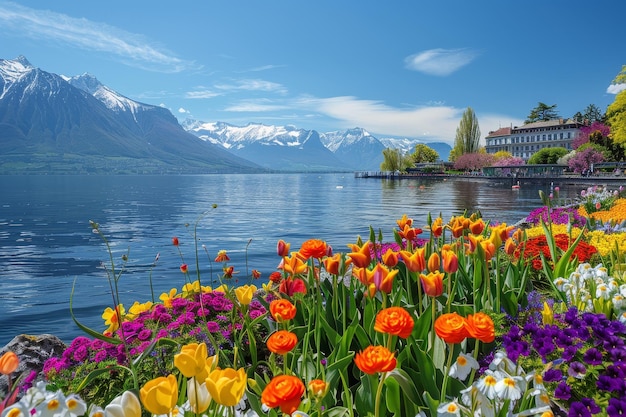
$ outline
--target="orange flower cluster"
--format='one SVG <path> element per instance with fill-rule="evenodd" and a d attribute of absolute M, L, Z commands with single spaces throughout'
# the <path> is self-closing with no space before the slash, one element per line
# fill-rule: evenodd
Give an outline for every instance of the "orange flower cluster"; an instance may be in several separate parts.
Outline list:
<path fill-rule="evenodd" d="M 280 330 L 271 334 L 266 343 L 267 346 L 270 351 L 277 354 L 284 355 L 293 350 L 296 345 L 298 341 L 297 336 L 293 333 L 286 330 Z"/>
<path fill-rule="evenodd" d="M 271 302 L 269 308 L 271 314 L 275 321 L 282 322 L 290 320 L 294 318 L 296 314 L 296 308 L 289 300 L 283 299 L 276 299 Z"/>
<path fill-rule="evenodd" d="M 461 343 L 464 339 L 469 337 L 477 339 L 485 343 L 491 343 L 495 338 L 495 326 L 491 317 L 484 313 L 479 312 L 465 318 L 456 313 L 447 313 L 443 314 L 436 319 L 434 324 L 435 332 L 439 337 L 447 343 L 452 344 Z"/>
<path fill-rule="evenodd" d="M 396 367 L 397 363 L 394 353 L 390 351 L 384 346 L 369 346 L 364 350 L 356 354 L 354 361 L 358 368 L 363 372 L 367 374 L 372 374 L 392 371 Z"/>
<path fill-rule="evenodd" d="M 289 375 L 280 375 L 273 378 L 267 385 L 263 391 L 261 397 L 261 402 L 265 405 L 270 408 L 280 407 L 281 411 L 286 414 L 290 415 L 296 411 L 300 405 L 301 399 L 305 391 L 305 387 L 302 381 L 297 377 Z"/>
<path fill-rule="evenodd" d="M 608 210 L 603 210 L 594 212 L 590 214 L 586 211 L 584 205 L 581 205 L 578 210 L 580 215 L 588 218 L 592 218 L 606 223 L 610 221 L 621 222 L 626 220 L 626 198 L 618 198 L 615 202 L 612 207 Z"/>
<path fill-rule="evenodd" d="M 380 311 L 375 318 L 374 330 L 383 333 L 398 336 L 405 339 L 409 337 L 413 331 L 414 323 L 413 317 L 402 307 L 390 307 Z"/>

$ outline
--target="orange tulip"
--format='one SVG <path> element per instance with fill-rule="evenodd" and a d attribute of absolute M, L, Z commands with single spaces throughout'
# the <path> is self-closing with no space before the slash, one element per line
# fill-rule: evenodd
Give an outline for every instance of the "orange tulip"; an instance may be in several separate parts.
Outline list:
<path fill-rule="evenodd" d="M 494 341 L 495 337 L 495 326 L 493 321 L 490 316 L 482 312 L 480 312 L 468 316 L 466 320 L 466 326 L 470 337 L 477 339 L 485 343 L 490 343 Z"/>
<path fill-rule="evenodd" d="M 368 346 L 365 350 L 358 353 L 355 356 L 354 362 L 361 371 L 367 374 L 373 374 L 381 372 L 389 372 L 396 368 L 397 362 L 393 352 L 389 351 L 385 346 Z"/>
<path fill-rule="evenodd" d="M 408 241 L 414 241 L 418 234 L 419 234 L 423 231 L 422 230 L 417 228 L 413 228 L 408 225 L 405 225 L 403 229 L 399 230 L 398 233 L 400 236 Z"/>
<path fill-rule="evenodd" d="M 402 218 L 397 220 L 397 223 L 400 230 L 403 230 L 405 227 L 407 225 L 412 228 L 413 220 L 414 219 L 408 218 L 406 214 L 403 214 Z"/>
<path fill-rule="evenodd" d="M 455 252 L 451 250 L 443 249 L 442 252 L 443 268 L 444 272 L 449 273 L 455 273 L 458 269 L 458 258 Z"/>
<path fill-rule="evenodd" d="M 353 251 L 346 255 L 351 258 L 353 265 L 362 268 L 368 267 L 371 262 L 371 243 L 368 241 L 361 246 L 354 244 L 350 244 L 347 246 Z"/>
<path fill-rule="evenodd" d="M 227 251 L 225 250 L 220 250 L 217 255 L 214 261 L 217 262 L 226 262 L 230 260 L 230 259 L 227 254 Z"/>
<path fill-rule="evenodd" d="M 411 335 L 414 325 L 414 320 L 410 313 L 401 307 L 390 307 L 380 311 L 375 318 L 374 330 L 382 333 L 394 335 L 406 339 Z"/>
<path fill-rule="evenodd" d="M 0 374 L 8 375 L 12 373 L 18 368 L 19 364 L 19 358 L 15 353 L 11 351 L 7 351 L 5 354 L 0 357 Z"/>
<path fill-rule="evenodd" d="M 382 260 L 384 264 L 391 268 L 395 267 L 397 265 L 398 261 L 398 253 L 394 251 L 390 248 L 388 248 L 386 252 L 382 255 Z"/>
<path fill-rule="evenodd" d="M 430 227 L 432 233 L 434 237 L 439 237 L 442 235 L 443 231 L 443 221 L 441 217 L 437 217 L 432 223 Z"/>
<path fill-rule="evenodd" d="M 299 256 L 297 252 L 292 252 L 290 257 L 285 257 L 282 267 L 288 273 L 295 275 L 303 273 L 307 270 L 307 266 Z"/>
<path fill-rule="evenodd" d="M 281 322 L 293 319 L 297 312 L 296 308 L 289 300 L 283 299 L 276 299 L 271 302 L 269 307 L 271 315 L 277 322 Z"/>
<path fill-rule="evenodd" d="M 305 391 L 305 386 L 299 378 L 289 375 L 280 375 L 273 378 L 266 386 L 261 395 L 261 403 L 270 408 L 280 407 L 281 411 L 286 414 L 291 415 L 297 410 L 301 402 L 301 398 Z"/>
<path fill-rule="evenodd" d="M 478 235 L 482 233 L 485 227 L 485 223 L 482 219 L 478 219 L 474 221 L 471 221 L 469 226 L 470 232 L 474 234 L 474 235 Z"/>
<path fill-rule="evenodd" d="M 406 251 L 400 251 L 400 255 L 408 270 L 412 272 L 420 272 L 424 270 L 426 265 L 425 258 L 425 248 L 417 248 L 413 253 Z"/>
<path fill-rule="evenodd" d="M 512 255 L 514 254 L 517 247 L 516 243 L 515 242 L 512 238 L 508 238 L 505 243 L 504 250 L 506 254 L 511 256 Z"/>
<path fill-rule="evenodd" d="M 454 238 L 458 238 L 462 236 L 463 236 L 464 230 L 466 228 L 464 228 L 462 223 L 456 223 L 455 225 L 451 226 L 451 230 Z"/>
<path fill-rule="evenodd" d="M 439 270 L 440 270 L 441 264 L 440 256 L 435 252 L 433 252 L 429 257 L 427 266 L 429 271 L 432 272 Z"/>
<path fill-rule="evenodd" d="M 445 342 L 451 344 L 461 343 L 469 334 L 466 324 L 466 319 L 456 313 L 444 313 L 435 320 L 434 327 L 436 334 Z"/>
<path fill-rule="evenodd" d="M 485 253 L 486 260 L 489 260 L 494 257 L 497 251 L 497 247 L 494 244 L 494 243 L 489 240 L 487 240 L 480 242 L 480 243 Z"/>
<path fill-rule="evenodd" d="M 377 291 L 385 292 L 386 294 L 390 293 L 392 288 L 394 279 L 399 271 L 396 269 L 389 271 L 385 266 L 378 262 L 375 267 L 371 270 L 366 270 L 367 281 L 369 285 L 370 296 Z"/>
<path fill-rule="evenodd" d="M 278 256 L 283 257 L 285 257 L 289 255 L 290 248 L 290 244 L 285 242 L 284 240 L 280 239 L 277 244 L 277 252 Z"/>
<path fill-rule="evenodd" d="M 443 294 L 443 280 L 444 274 L 438 271 L 434 271 L 429 273 L 428 275 L 420 274 L 420 280 L 425 293 L 427 295 L 431 297 L 437 297 Z"/>
<path fill-rule="evenodd" d="M 323 261 L 324 266 L 327 272 L 331 274 L 338 275 L 344 272 L 346 267 L 351 263 L 351 259 L 347 258 L 343 260 L 343 269 L 342 266 L 342 255 L 339 253 L 325 258 Z"/>
<path fill-rule="evenodd" d="M 284 355 L 291 351 L 296 345 L 298 341 L 297 337 L 294 333 L 284 330 L 280 330 L 271 334 L 266 343 L 267 346 L 270 351 L 277 354 Z"/>
<path fill-rule="evenodd" d="M 304 242 L 301 247 L 299 252 L 302 256 L 304 260 L 308 260 L 310 258 L 320 259 L 327 255 L 328 248 L 326 242 L 318 239 L 311 239 Z"/>

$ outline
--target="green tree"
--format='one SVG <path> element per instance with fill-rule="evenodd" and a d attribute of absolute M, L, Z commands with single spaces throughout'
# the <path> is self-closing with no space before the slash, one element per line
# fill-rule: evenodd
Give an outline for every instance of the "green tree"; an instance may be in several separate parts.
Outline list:
<path fill-rule="evenodd" d="M 528 161 L 528 164 L 556 164 L 559 158 L 565 156 L 568 152 L 567 148 L 559 147 L 552 147 L 550 148 L 544 148 L 533 154 Z"/>
<path fill-rule="evenodd" d="M 435 162 L 439 159 L 439 154 L 435 150 L 424 144 L 418 144 L 415 146 L 415 150 L 411 156 L 414 163 Z"/>
<path fill-rule="evenodd" d="M 383 171 L 393 171 L 406 172 L 407 168 L 414 166 L 411 156 L 403 154 L 399 149 L 391 148 L 387 148 L 383 150 L 383 157 L 384 159 L 379 168 Z"/>
<path fill-rule="evenodd" d="M 558 112 L 556 110 L 557 105 L 556 104 L 549 106 L 545 103 L 539 102 L 537 106 L 531 110 L 530 114 L 525 121 L 526 124 L 541 121 L 547 121 L 559 118 Z"/>
<path fill-rule="evenodd" d="M 468 107 L 463 114 L 460 123 L 456 130 L 455 142 L 448 159 L 453 163 L 460 155 L 471 153 L 478 153 L 480 146 L 480 140 L 481 134 L 477 118 L 471 107 Z"/>
<path fill-rule="evenodd" d="M 622 89 L 616 96 L 613 103 L 608 106 L 606 114 L 606 122 L 611 128 L 611 136 L 614 143 L 626 148 L 626 89 Z M 613 82 L 613 84 L 626 84 L 626 64 L 622 68 L 622 69 Z"/>
<path fill-rule="evenodd" d="M 595 122 L 602 122 L 604 119 L 604 114 L 600 108 L 593 104 L 586 107 L 584 112 L 582 115 L 584 120 L 587 124 L 591 124 Z"/>

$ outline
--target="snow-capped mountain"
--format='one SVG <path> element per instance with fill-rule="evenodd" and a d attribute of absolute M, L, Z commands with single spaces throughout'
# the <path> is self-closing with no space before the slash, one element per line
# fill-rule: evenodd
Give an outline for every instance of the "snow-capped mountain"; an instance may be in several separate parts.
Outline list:
<path fill-rule="evenodd" d="M 308 149 L 303 145 L 310 140 L 319 141 L 332 155 L 340 163 L 337 167 L 352 170 L 378 170 L 383 159 L 382 151 L 387 147 L 398 148 L 405 152 L 413 152 L 416 144 L 421 142 L 416 140 L 387 138 L 383 141 L 378 139 L 362 128 L 355 128 L 344 131 L 335 131 L 323 133 L 301 129 L 291 126 L 272 126 L 251 123 L 245 126 L 237 126 L 221 122 L 205 122 L 189 119 L 182 122 L 182 126 L 199 137 L 210 142 L 221 146 L 260 165 L 276 169 L 277 161 L 271 156 L 268 151 L 277 152 L 286 157 L 284 149 L 291 148 L 291 157 Z M 444 143 L 426 143 L 437 151 L 442 159 L 446 160 L 450 150 L 450 146 Z M 321 157 L 328 158 L 328 154 L 320 152 Z M 327 160 L 322 165 L 328 166 L 331 160 Z M 311 159 L 311 162 L 320 163 Z"/>
<path fill-rule="evenodd" d="M 192 120 L 184 120 L 183 127 L 200 138 L 209 142 L 220 145 L 235 154 L 266 168 L 276 170 L 326 170 L 353 171 L 355 167 L 344 163 L 322 144 L 319 133 L 314 130 L 298 129 L 292 126 L 271 126 L 251 123 L 245 126 L 236 126 L 221 122 L 203 122 Z"/>
<path fill-rule="evenodd" d="M 54 173 L 103 172 L 185 172 L 248 171 L 261 169 L 252 163 L 237 157 L 220 147 L 202 141 L 185 131 L 169 111 L 160 107 L 137 103 L 103 86 L 92 76 L 66 77 L 44 71 L 31 65 L 25 57 L 21 56 L 13 60 L 0 59 L 0 173 L 13 173 L 22 171 Z"/>

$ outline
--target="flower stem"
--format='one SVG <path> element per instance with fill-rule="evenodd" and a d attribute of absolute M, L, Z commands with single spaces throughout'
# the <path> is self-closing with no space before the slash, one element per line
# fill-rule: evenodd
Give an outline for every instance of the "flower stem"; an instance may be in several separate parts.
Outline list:
<path fill-rule="evenodd" d="M 449 370 L 451 365 L 454 348 L 454 345 L 447 343 L 448 348 L 449 352 L 446 365 L 444 369 L 444 376 L 440 398 L 440 401 L 445 401 L 448 381 L 449 377 Z"/>

